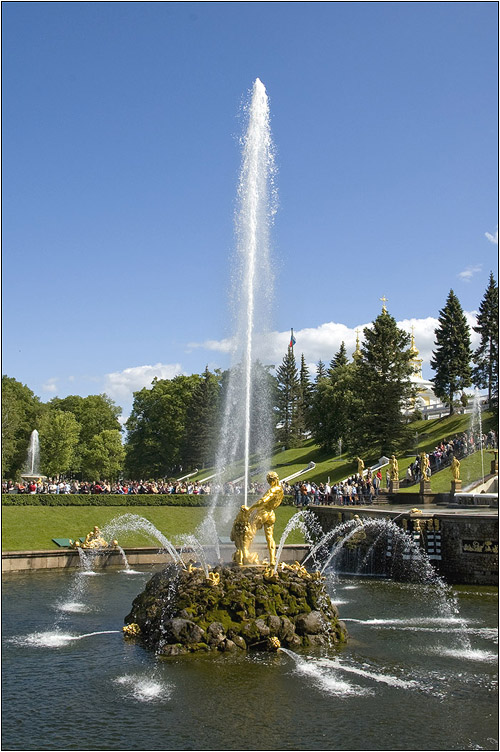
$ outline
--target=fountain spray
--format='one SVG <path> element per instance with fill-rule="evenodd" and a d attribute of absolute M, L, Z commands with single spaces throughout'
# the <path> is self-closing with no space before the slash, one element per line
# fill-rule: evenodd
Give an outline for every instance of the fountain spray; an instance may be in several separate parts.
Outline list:
<path fill-rule="evenodd" d="M 246 507 L 250 474 L 250 459 L 251 447 L 260 457 L 268 456 L 271 448 L 271 420 L 266 384 L 259 382 L 259 373 L 255 366 L 258 340 L 262 340 L 269 328 L 273 281 L 269 255 L 269 231 L 276 205 L 273 178 L 275 169 L 269 118 L 269 103 L 265 85 L 257 78 L 252 89 L 250 103 L 246 110 L 247 126 L 242 142 L 242 159 L 239 182 L 235 223 L 236 241 L 236 267 L 232 282 L 232 300 L 235 328 L 232 340 L 231 367 L 222 428 L 216 463 L 218 477 L 222 480 L 225 470 L 243 455 L 244 503 Z M 234 511 L 228 510 L 228 520 Z"/>

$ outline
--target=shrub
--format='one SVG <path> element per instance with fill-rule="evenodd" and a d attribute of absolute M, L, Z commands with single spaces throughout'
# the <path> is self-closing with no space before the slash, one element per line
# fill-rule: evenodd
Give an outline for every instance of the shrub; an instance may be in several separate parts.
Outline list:
<path fill-rule="evenodd" d="M 207 495 L 185 494 L 179 495 L 157 494 L 135 494 L 129 495 L 113 494 L 2 494 L 2 505 L 7 506 L 142 506 L 168 506 L 201 507 L 210 506 L 213 496 Z M 218 500 L 218 506 L 226 506 L 234 497 L 221 496 Z M 285 496 L 282 504 L 286 506 L 293 505 L 293 496 Z M 248 498 L 249 505 L 260 498 L 256 495 Z"/>

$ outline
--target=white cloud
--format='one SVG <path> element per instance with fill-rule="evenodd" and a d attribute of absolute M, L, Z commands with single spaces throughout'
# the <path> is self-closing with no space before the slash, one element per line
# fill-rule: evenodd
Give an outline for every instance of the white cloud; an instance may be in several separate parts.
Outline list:
<path fill-rule="evenodd" d="M 182 368 L 180 364 L 166 364 L 158 363 L 155 365 L 147 365 L 132 367 L 119 372 L 110 373 L 105 375 L 104 390 L 113 399 L 120 403 L 123 402 L 127 403 L 132 401 L 132 393 L 145 387 L 151 386 L 152 381 L 155 377 L 159 379 L 171 379 L 182 373 Z"/>
<path fill-rule="evenodd" d="M 482 268 L 482 265 L 475 265 L 477 266 L 468 267 L 463 271 L 458 274 L 458 277 L 464 281 L 469 282 L 473 276 L 477 273 L 481 272 Z"/>
<path fill-rule="evenodd" d="M 485 233 L 486 238 L 492 243 L 496 245 L 498 245 L 498 224 L 494 235 L 488 232 Z"/>
<path fill-rule="evenodd" d="M 45 392 L 51 393 L 53 394 L 57 392 L 57 381 L 60 380 L 56 377 L 52 377 L 47 380 L 42 386 L 42 390 Z"/>
<path fill-rule="evenodd" d="M 192 342 L 187 344 L 188 352 L 189 352 L 193 349 L 203 348 L 204 349 L 226 353 L 231 352 L 233 345 L 233 340 L 229 338 L 221 340 L 206 340 L 205 342 L 201 343 Z"/>
<path fill-rule="evenodd" d="M 372 323 L 363 323 L 351 328 L 337 322 L 327 322 L 316 327 L 294 330 L 296 342 L 294 349 L 297 362 L 303 353 L 311 374 L 315 372 L 317 362 L 321 359 L 327 366 L 344 341 L 348 357 L 352 356 L 356 345 L 356 330 L 359 330 L 360 344 L 363 339 L 363 329 Z M 430 371 L 430 359 L 435 346 L 435 331 L 439 324 L 438 319 L 434 317 L 405 319 L 397 322 L 399 327 L 410 334 L 413 330 L 416 346 L 423 361 L 424 370 Z M 263 337 L 255 339 L 255 355 L 265 364 L 280 365 L 287 350 L 290 337 L 290 331 L 281 332 L 274 331 Z M 480 336 L 472 331 L 472 326 L 476 325 L 476 312 L 464 312 L 471 331 L 472 348 L 476 347 Z M 207 349 L 220 351 L 224 349 L 214 341 L 210 341 L 210 346 L 206 343 L 198 347 L 207 346 Z"/>

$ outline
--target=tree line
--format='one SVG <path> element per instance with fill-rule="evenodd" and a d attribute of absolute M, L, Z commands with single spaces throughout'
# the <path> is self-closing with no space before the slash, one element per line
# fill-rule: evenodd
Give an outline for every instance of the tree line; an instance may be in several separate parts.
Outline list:
<path fill-rule="evenodd" d="M 172 379 L 154 379 L 150 387 L 136 391 L 124 439 L 119 418 L 121 409 L 105 394 L 82 397 L 74 395 L 44 403 L 26 386 L 7 376 L 2 376 L 2 475 L 7 478 L 16 478 L 23 469 L 31 430 L 39 430 L 41 453 L 41 472 L 46 475 L 79 474 L 87 480 L 117 478 L 121 473 L 131 479 L 168 477 L 214 465 L 229 376 L 229 371 L 209 371 L 208 366 L 202 374 L 180 375 Z M 417 388 L 410 380 L 414 367 L 410 338 L 385 309 L 363 332 L 363 340 L 350 361 L 343 342 L 327 366 L 320 360 L 313 380 L 302 354 L 298 367 L 293 347 L 289 347 L 274 376 L 269 367 L 256 363 L 256 380 L 267 383 L 277 447 L 293 448 L 309 437 L 326 450 L 336 452 L 341 444 L 342 451 L 374 458 L 402 451 L 411 441 L 409 418 L 416 410 Z M 492 273 L 473 328 L 481 337 L 476 351 L 471 349 L 471 334 L 461 304 L 452 289 L 439 316 L 432 359 L 434 392 L 453 412 L 464 389 L 473 385 L 488 391 L 488 408 L 498 412 L 498 287 Z"/>

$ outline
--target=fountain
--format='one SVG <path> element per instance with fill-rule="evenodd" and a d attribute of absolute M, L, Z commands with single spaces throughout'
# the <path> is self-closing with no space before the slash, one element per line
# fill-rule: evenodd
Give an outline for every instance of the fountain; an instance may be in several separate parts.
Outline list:
<path fill-rule="evenodd" d="M 263 368 L 256 365 L 256 346 L 268 331 L 272 296 L 273 277 L 269 253 L 269 230 L 275 211 L 275 193 L 273 183 L 274 168 L 273 147 L 270 133 L 268 96 L 260 79 L 255 80 L 247 113 L 248 125 L 243 141 L 242 160 L 238 192 L 238 209 L 236 217 L 236 233 L 237 257 L 233 274 L 232 299 L 234 330 L 232 341 L 231 366 L 222 427 L 216 461 L 216 471 L 220 480 L 224 481 L 226 469 L 234 464 L 239 455 L 243 456 L 244 505 L 247 506 L 251 454 L 266 462 L 270 454 L 272 430 L 266 374 Z M 234 515 L 234 508 L 228 507 L 225 518 L 226 524 Z M 215 494 L 213 505 L 217 504 L 218 498 Z"/>
<path fill-rule="evenodd" d="M 491 464 L 491 474 L 496 476 L 488 479 L 485 477 L 483 435 L 480 391 L 476 388 L 474 394 L 473 406 L 470 423 L 470 430 L 473 437 L 478 436 L 478 443 L 474 448 L 480 452 L 481 464 L 481 481 L 472 484 L 462 490 L 460 475 L 460 463 L 455 457 L 452 464 L 453 479 L 452 484 L 452 501 L 449 506 L 457 507 L 498 507 L 498 466 L 494 460 Z"/>
<path fill-rule="evenodd" d="M 253 88 L 239 192 L 238 235 L 242 310 L 235 337 L 232 370 L 218 460 L 219 479 L 241 451 L 245 461 L 245 495 L 238 523 L 231 508 L 224 519 L 233 522 L 237 562 L 222 566 L 213 509 L 194 536 L 184 536 L 178 547 L 147 520 L 128 513 L 103 526 L 101 537 L 109 541 L 132 529 L 148 535 L 171 561 L 151 578 L 151 567 L 128 578 L 107 569 L 92 577 L 92 550 L 77 547 L 84 566 L 79 572 L 43 572 L 5 576 L 3 590 L 3 745 L 10 750 L 61 749 L 401 749 L 497 749 L 495 649 L 498 594 L 487 588 L 452 592 L 440 586 L 426 557 L 412 537 L 391 523 L 355 519 L 323 534 L 305 510 L 291 517 L 276 550 L 272 534 L 273 506 L 281 500 L 273 477 L 270 492 L 250 507 L 246 494 L 252 450 L 265 455 L 269 417 L 264 396 L 255 391 L 257 318 L 269 305 L 268 231 L 273 211 L 264 202 L 272 193 L 272 157 L 267 96 L 259 79 Z M 312 546 L 306 562 L 285 565 L 280 559 L 288 534 L 298 527 Z M 259 526 L 265 528 L 269 560 L 258 564 L 250 548 Z M 365 578 L 364 563 L 384 561 L 385 573 L 404 580 Z M 345 563 L 357 566 L 356 577 L 339 571 Z M 70 711 L 71 728 L 61 723 Z M 119 628 L 128 609 L 125 631 Z M 137 596 L 137 578 L 144 590 Z"/>
<path fill-rule="evenodd" d="M 194 536 L 185 537 L 185 542 L 201 560 L 201 566 L 177 566 L 173 564 L 154 576 L 133 602 L 131 611 L 125 620 L 124 634 L 129 638 L 135 638 L 162 656 L 217 650 L 224 652 L 257 648 L 275 650 L 283 644 L 288 647 L 334 645 L 347 639 L 347 631 L 325 591 L 324 579 L 319 572 L 309 572 L 297 562 L 293 565 L 280 564 L 273 536 L 276 509 L 284 497 L 277 473 L 271 472 L 266 476 L 271 488 L 250 507 L 242 505 L 233 525 L 231 537 L 236 547 L 232 566 L 217 566 L 210 572 L 203 550 Z M 270 559 L 259 565 L 258 556 L 250 548 L 256 533 L 263 526 Z"/>
<path fill-rule="evenodd" d="M 38 432 L 36 429 L 31 432 L 27 453 L 27 457 L 23 471 L 21 474 L 21 478 L 28 480 L 46 479 L 46 476 L 41 475 L 39 469 L 40 459 L 39 436 Z"/>

